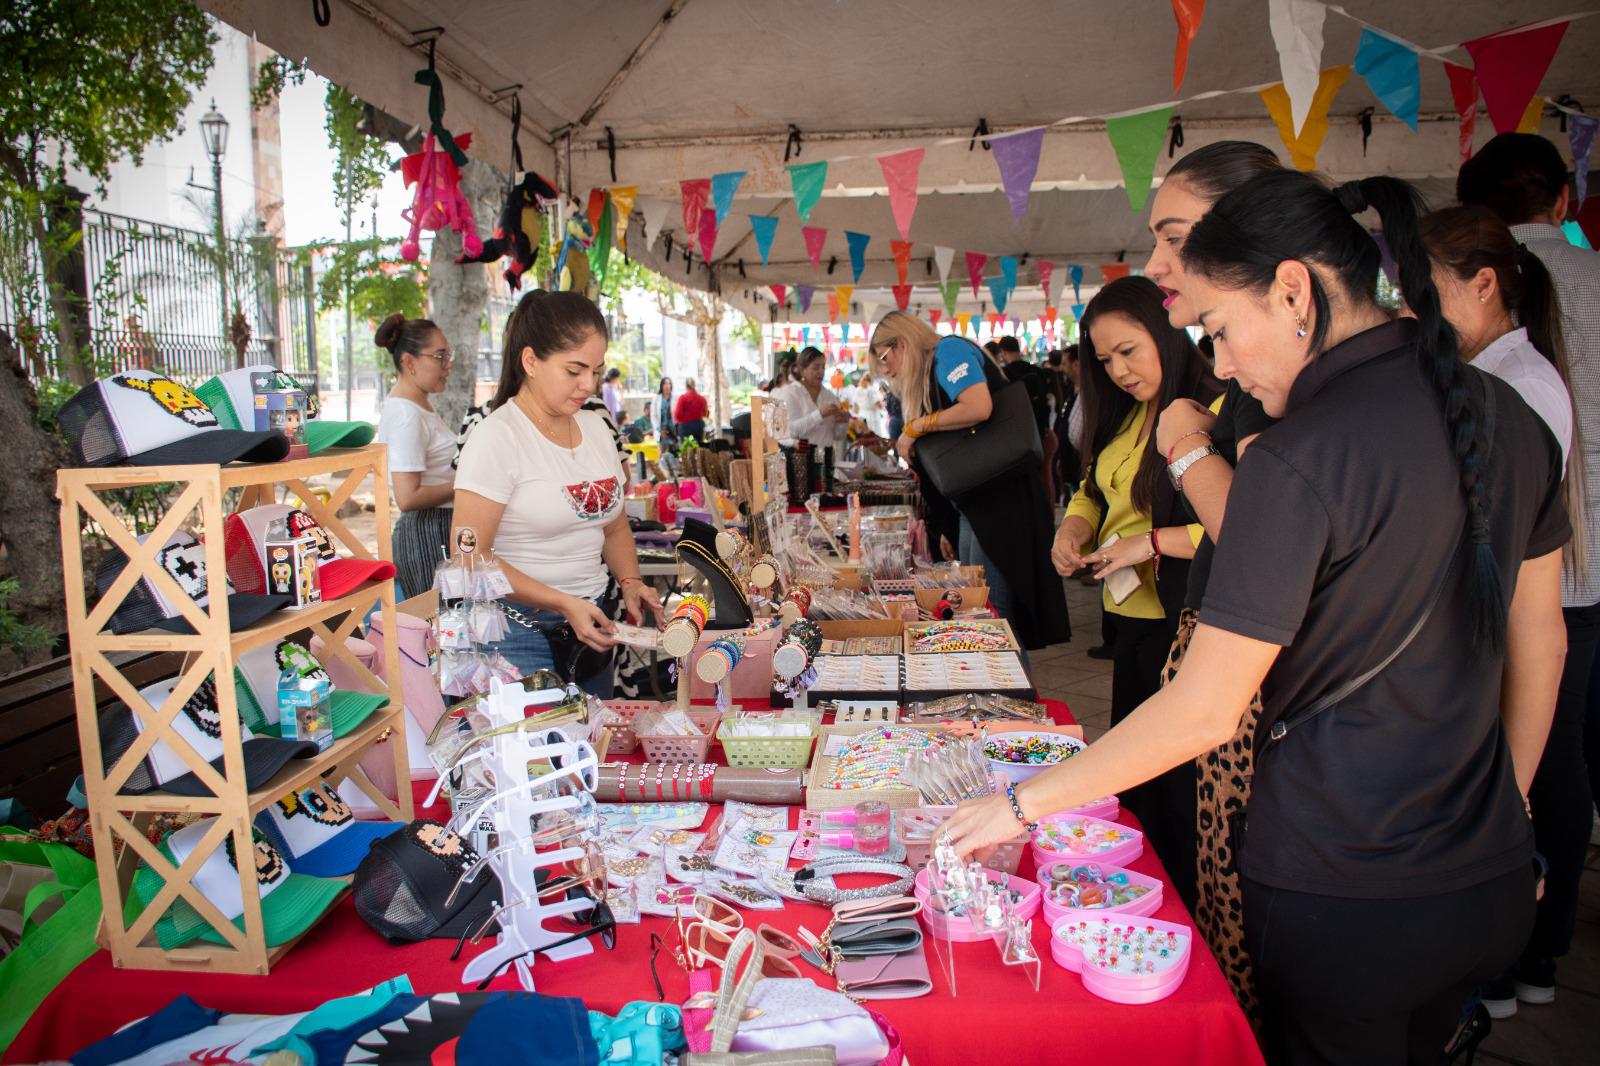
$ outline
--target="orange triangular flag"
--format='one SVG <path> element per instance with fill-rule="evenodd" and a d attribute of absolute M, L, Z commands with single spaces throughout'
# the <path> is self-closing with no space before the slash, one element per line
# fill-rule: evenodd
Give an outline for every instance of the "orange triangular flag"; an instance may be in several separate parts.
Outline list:
<path fill-rule="evenodd" d="M 1185 78 L 1189 46 L 1198 31 L 1204 14 L 1205 0 L 1172 0 L 1172 6 L 1177 25 L 1177 35 L 1174 59 L 1174 92 L 1180 87 Z"/>

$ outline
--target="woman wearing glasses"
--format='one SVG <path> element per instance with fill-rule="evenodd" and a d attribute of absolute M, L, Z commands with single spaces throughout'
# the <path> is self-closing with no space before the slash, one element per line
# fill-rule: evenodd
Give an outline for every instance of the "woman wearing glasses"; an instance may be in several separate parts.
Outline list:
<path fill-rule="evenodd" d="M 453 355 L 444 334 L 429 319 L 409 319 L 397 312 L 387 317 L 377 329 L 374 341 L 391 354 L 398 378 L 383 405 L 376 439 L 387 445 L 390 482 L 401 515 L 394 528 L 393 551 L 399 596 L 406 599 L 430 588 L 450 530 L 455 477 L 456 439 L 431 405 L 430 397 L 445 391 Z"/>

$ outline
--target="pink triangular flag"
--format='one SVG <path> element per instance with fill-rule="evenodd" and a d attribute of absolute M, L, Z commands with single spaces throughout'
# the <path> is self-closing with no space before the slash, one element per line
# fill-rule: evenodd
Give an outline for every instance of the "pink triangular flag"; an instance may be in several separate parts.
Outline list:
<path fill-rule="evenodd" d="M 1459 122 L 1459 151 L 1461 159 L 1464 163 L 1471 158 L 1474 140 L 1478 92 L 1476 77 L 1473 69 L 1446 62 L 1444 66 L 1448 77 L 1453 101 Z"/>
<path fill-rule="evenodd" d="M 1047 260 L 1041 260 L 1038 264 L 1038 273 L 1045 300 L 1049 301 L 1051 297 L 1051 291 L 1050 284 L 1055 264 Z"/>
<path fill-rule="evenodd" d="M 975 297 L 979 295 L 979 288 L 981 283 L 983 270 L 988 258 L 984 253 L 965 252 L 965 256 L 971 285 Z"/>
<path fill-rule="evenodd" d="M 826 295 L 829 323 L 836 322 L 840 313 L 840 301 L 837 293 L 831 292 Z"/>
<path fill-rule="evenodd" d="M 898 231 L 903 239 L 909 240 L 909 230 L 918 202 L 917 182 L 925 151 L 921 147 L 877 158 L 886 181 L 892 211 Z"/>
<path fill-rule="evenodd" d="M 769 286 L 769 289 L 773 294 L 778 305 L 781 306 L 785 304 L 787 293 L 787 286 L 779 284 Z"/>
<path fill-rule="evenodd" d="M 713 258 L 713 252 L 717 237 L 718 229 L 715 210 L 708 207 L 703 207 L 700 213 L 699 241 L 703 256 L 709 264 Z"/>
<path fill-rule="evenodd" d="M 910 285 L 897 285 L 892 287 L 894 298 L 898 309 L 903 312 L 908 309 L 912 289 Z"/>
<path fill-rule="evenodd" d="M 827 232 L 827 228 L 806 226 L 801 229 L 808 256 L 814 267 L 820 268 L 820 259 Z"/>
<path fill-rule="evenodd" d="M 898 282 L 902 285 L 906 285 L 912 243 L 908 241 L 897 241 L 891 240 L 890 244 L 897 272 Z"/>
<path fill-rule="evenodd" d="M 684 226 L 685 242 L 691 244 L 701 232 L 701 216 L 709 197 L 711 183 L 709 178 L 680 181 L 682 200 L 682 213 Z"/>
<path fill-rule="evenodd" d="M 1515 132 L 1551 63 L 1568 25 L 1561 22 L 1526 30 L 1513 29 L 1466 42 L 1462 45 L 1474 59 L 1476 76 L 1496 133 Z"/>

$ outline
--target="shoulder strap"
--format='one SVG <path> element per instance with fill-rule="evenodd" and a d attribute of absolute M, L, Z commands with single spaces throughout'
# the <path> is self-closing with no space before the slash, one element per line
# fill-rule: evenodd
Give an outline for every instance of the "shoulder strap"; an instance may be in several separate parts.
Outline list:
<path fill-rule="evenodd" d="M 1269 733 L 1270 742 L 1280 741 L 1292 729 L 1301 725 L 1342 701 L 1364 686 L 1385 669 L 1413 642 L 1431 616 L 1451 575 L 1454 559 L 1469 538 L 1468 528 L 1464 526 L 1455 548 L 1422 613 L 1395 648 L 1377 664 L 1301 710 L 1284 716 L 1273 724 Z M 1469 367 L 1483 395 L 1483 411 L 1487 449 L 1492 455 L 1496 420 L 1496 403 L 1493 386 L 1482 372 Z"/>

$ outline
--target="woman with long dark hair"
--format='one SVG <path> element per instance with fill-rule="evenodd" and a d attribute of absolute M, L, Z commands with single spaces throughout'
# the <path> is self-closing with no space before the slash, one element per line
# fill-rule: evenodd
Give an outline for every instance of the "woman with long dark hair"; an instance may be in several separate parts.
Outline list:
<path fill-rule="evenodd" d="M 1157 414 L 1182 398 L 1208 405 L 1222 391 L 1186 332 L 1169 325 L 1160 289 L 1149 279 L 1129 276 L 1106 285 L 1088 304 L 1080 324 L 1080 382 L 1085 446 L 1083 480 L 1056 535 L 1052 556 L 1060 573 L 1070 575 L 1088 565 L 1099 579 L 1131 567 L 1139 578 L 1136 590 L 1120 599 L 1107 584 L 1102 601 L 1113 659 L 1111 722 L 1118 723 L 1157 690 L 1177 627 L 1187 585 L 1188 564 L 1202 531 L 1192 526 L 1168 475 L 1154 432 Z M 1195 780 L 1192 766 L 1185 765 L 1122 797 L 1138 817 L 1186 905 L 1193 906 L 1195 891 Z"/>
<path fill-rule="evenodd" d="M 625 475 L 602 414 L 586 409 L 607 351 L 608 327 L 598 308 L 580 293 L 533 290 L 522 298 L 506 325 L 501 378 L 491 413 L 473 431 L 460 457 L 455 496 L 455 530 L 473 529 L 479 553 L 493 550 L 514 587 L 506 601 L 511 633 L 494 648 L 526 676 L 544 667 L 570 673 L 589 693 L 609 697 L 612 681 L 610 651 L 615 642 L 611 611 L 618 598 L 636 622 L 661 613 L 660 602 L 643 580 L 622 502 Z M 583 647 L 597 654 L 579 656 Z"/>
<path fill-rule="evenodd" d="M 1558 446 L 1512 387 L 1463 363 L 1441 308 L 1418 227 L 1420 198 L 1405 182 L 1377 177 L 1329 189 L 1313 176 L 1287 170 L 1258 177 L 1220 199 L 1192 228 L 1182 250 L 1185 295 L 1214 339 L 1218 373 L 1236 380 L 1281 422 L 1261 434 L 1238 465 L 1197 631 L 1178 677 L 1086 751 L 996 797 L 962 805 L 946 828 L 961 853 L 1013 836 L 1021 823 L 1128 788 L 1229 739 L 1268 671 L 1248 820 L 1238 825 L 1246 934 L 1265 1006 L 1270 1060 L 1289 1063 L 1435 1062 L 1455 1026 L 1466 992 L 1509 965 L 1526 941 L 1534 910 L 1533 842 L 1524 800 L 1550 724 L 1566 641 L 1558 597 L 1562 547 L 1568 538 Z M 1415 319 L 1392 320 L 1377 301 L 1378 248 L 1354 215 L 1375 208 Z"/>

